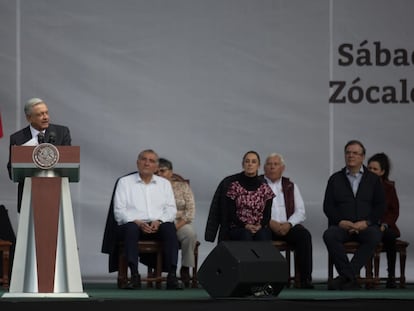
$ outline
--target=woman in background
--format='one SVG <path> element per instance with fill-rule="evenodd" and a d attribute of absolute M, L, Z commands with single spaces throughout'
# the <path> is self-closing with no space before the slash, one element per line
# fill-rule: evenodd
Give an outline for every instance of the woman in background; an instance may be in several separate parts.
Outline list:
<path fill-rule="evenodd" d="M 181 250 L 181 263 L 180 276 L 182 281 L 186 287 L 190 287 L 190 275 L 189 268 L 195 266 L 194 251 L 197 241 L 197 235 L 192 223 L 195 216 L 195 202 L 193 193 L 188 182 L 174 179 L 173 165 L 172 162 L 164 158 L 160 158 L 159 161 L 158 175 L 167 179 L 171 182 L 175 198 L 177 209 L 175 224 L 177 232 L 177 237 L 179 241 Z"/>
<path fill-rule="evenodd" d="M 384 188 L 386 200 L 386 209 L 381 221 L 381 230 L 383 233 L 383 239 L 382 237 L 383 246 L 386 251 L 388 276 L 386 284 L 386 288 L 396 288 L 395 277 L 396 253 L 396 240 L 400 235 L 400 231 L 396 224 L 396 222 L 399 216 L 399 200 L 397 195 L 394 181 L 389 180 L 390 166 L 390 161 L 388 157 L 385 153 L 376 153 L 368 159 L 368 169 L 374 173 L 381 177 L 382 183 Z"/>

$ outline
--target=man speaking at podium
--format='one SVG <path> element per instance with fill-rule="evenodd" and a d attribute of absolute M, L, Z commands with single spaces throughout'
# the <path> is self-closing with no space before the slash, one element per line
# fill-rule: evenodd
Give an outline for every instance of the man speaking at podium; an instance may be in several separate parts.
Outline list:
<path fill-rule="evenodd" d="M 38 98 L 31 98 L 25 105 L 24 110 L 26 118 L 29 124 L 28 126 L 14 133 L 10 136 L 9 159 L 7 166 L 9 174 L 9 178 L 12 179 L 11 166 L 11 150 L 13 145 L 23 145 L 34 146 L 43 143 L 49 143 L 55 145 L 71 145 L 71 138 L 69 128 L 65 126 L 50 123 L 48 107 L 42 99 Z M 24 182 L 18 182 L 18 192 L 17 211 L 20 213 Z"/>

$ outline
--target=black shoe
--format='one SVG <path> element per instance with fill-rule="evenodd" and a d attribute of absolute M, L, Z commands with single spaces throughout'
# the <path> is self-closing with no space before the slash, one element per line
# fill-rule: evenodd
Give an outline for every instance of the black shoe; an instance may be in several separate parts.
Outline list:
<path fill-rule="evenodd" d="M 360 289 L 360 287 L 356 279 L 352 279 L 342 276 L 338 276 L 328 284 L 328 290 L 355 290 Z"/>
<path fill-rule="evenodd" d="M 189 267 L 182 266 L 180 270 L 180 276 L 181 280 L 186 288 L 189 288 L 190 286 L 190 279 Z"/>
<path fill-rule="evenodd" d="M 136 274 L 131 276 L 131 279 L 124 288 L 125 289 L 141 289 L 141 279 L 139 274 Z"/>
<path fill-rule="evenodd" d="M 347 279 L 347 281 L 346 282 L 342 284 L 342 290 L 359 290 L 360 288 L 360 287 L 357 280 L 355 279 Z"/>
<path fill-rule="evenodd" d="M 167 279 L 166 288 L 169 290 L 179 290 L 183 289 L 183 287 L 181 283 L 179 281 L 175 274 L 168 274 Z"/>
<path fill-rule="evenodd" d="M 304 280 L 306 281 L 302 281 L 300 284 L 300 289 L 314 289 L 314 286 L 310 280 Z"/>
<path fill-rule="evenodd" d="M 395 278 L 393 277 L 389 277 L 386 282 L 386 288 L 393 289 L 397 288 L 396 281 L 395 283 Z"/>
<path fill-rule="evenodd" d="M 337 276 L 337 277 L 333 279 L 333 280 L 328 283 L 328 290 L 340 290 L 342 286 L 342 285 L 345 281 L 345 278 L 341 276 Z"/>

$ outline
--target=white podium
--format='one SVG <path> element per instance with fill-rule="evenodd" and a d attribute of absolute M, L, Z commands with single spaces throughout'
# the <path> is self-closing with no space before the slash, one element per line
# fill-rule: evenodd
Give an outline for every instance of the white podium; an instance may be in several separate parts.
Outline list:
<path fill-rule="evenodd" d="M 69 183 L 79 181 L 80 156 L 80 146 L 55 146 L 48 144 L 42 144 L 36 147 L 30 146 L 12 146 L 11 160 L 13 182 L 19 182 L 24 181 L 24 187 L 12 270 L 9 291 L 4 293 L 1 297 L 6 298 L 24 297 L 28 298 L 43 297 L 57 298 L 61 297 L 88 298 L 88 294 L 83 291 L 76 238 Z M 37 160 L 46 161 L 45 167 Z M 49 163 L 54 167 L 48 168 Z M 38 149 L 44 146 L 43 150 Z"/>

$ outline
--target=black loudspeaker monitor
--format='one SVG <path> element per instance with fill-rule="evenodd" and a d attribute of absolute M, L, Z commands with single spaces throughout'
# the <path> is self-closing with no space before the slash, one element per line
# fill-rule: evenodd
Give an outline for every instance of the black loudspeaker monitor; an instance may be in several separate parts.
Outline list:
<path fill-rule="evenodd" d="M 272 245 L 271 241 L 221 241 L 210 253 L 205 259 L 198 271 L 198 279 L 203 288 L 207 291 L 210 296 L 215 298 L 226 297 L 238 297 L 270 295 L 277 296 L 283 288 L 288 283 L 288 269 L 286 260 L 277 248 Z"/>

